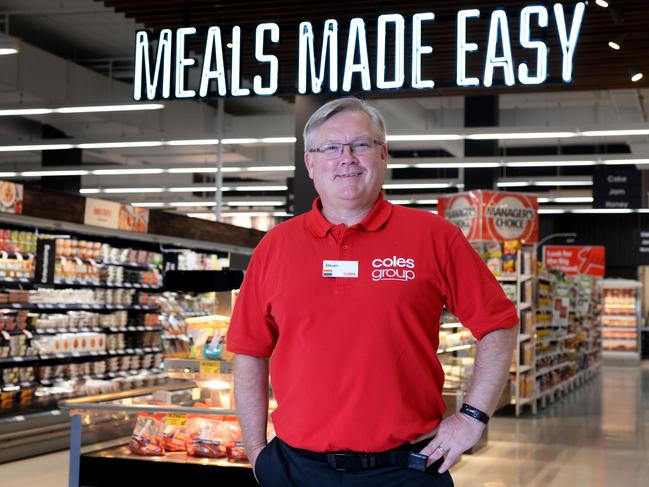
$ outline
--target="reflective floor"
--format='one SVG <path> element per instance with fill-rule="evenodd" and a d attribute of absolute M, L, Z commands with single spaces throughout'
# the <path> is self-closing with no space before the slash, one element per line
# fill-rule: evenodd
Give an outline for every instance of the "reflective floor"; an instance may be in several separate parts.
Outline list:
<path fill-rule="evenodd" d="M 649 364 L 642 367 L 604 367 L 600 375 L 544 409 L 535 417 L 528 413 L 519 418 L 498 416 L 494 418 L 490 430 L 488 446 L 474 456 L 466 456 L 452 471 L 457 487 L 477 486 L 494 487 L 517 486 L 526 487 L 567 486 L 571 487 L 592 486 L 646 487 L 649 483 Z"/>
<path fill-rule="evenodd" d="M 600 375 L 544 409 L 535 418 L 527 410 L 520 419 L 499 414 L 491 421 L 488 446 L 475 455 L 465 455 L 463 459 L 452 471 L 457 487 L 545 487 L 549 486 L 570 487 L 646 487 L 649 483 L 649 363 L 641 367 L 604 367 Z M 0 486 L 5 487 L 65 487 L 67 483 L 68 452 L 61 452 L 31 459 L 0 465 Z"/>

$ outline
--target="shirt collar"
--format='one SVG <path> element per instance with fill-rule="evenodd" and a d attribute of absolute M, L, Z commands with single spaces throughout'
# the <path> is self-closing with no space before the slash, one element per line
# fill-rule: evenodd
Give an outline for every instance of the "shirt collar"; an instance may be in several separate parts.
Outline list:
<path fill-rule="evenodd" d="M 375 231 L 385 224 L 390 217 L 393 205 L 385 200 L 383 193 L 381 192 L 376 202 L 370 211 L 359 224 L 367 231 Z M 314 201 L 311 209 L 307 216 L 307 225 L 315 237 L 322 238 L 336 225 L 327 220 L 322 213 L 322 206 L 320 197 L 317 197 Z"/>

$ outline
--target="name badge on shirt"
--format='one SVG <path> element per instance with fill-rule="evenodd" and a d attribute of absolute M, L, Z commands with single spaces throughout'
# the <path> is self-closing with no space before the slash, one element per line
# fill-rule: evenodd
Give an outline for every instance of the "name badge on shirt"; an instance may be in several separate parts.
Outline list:
<path fill-rule="evenodd" d="M 347 261 L 325 260 L 324 259 L 323 264 L 322 277 L 327 277 L 358 278 L 358 261 Z"/>

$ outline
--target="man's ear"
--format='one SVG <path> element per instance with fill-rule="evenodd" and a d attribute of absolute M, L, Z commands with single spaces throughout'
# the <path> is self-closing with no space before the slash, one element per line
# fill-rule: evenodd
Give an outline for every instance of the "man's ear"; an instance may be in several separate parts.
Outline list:
<path fill-rule="evenodd" d="M 381 150 L 380 154 L 383 162 L 387 169 L 388 158 L 389 154 L 388 151 L 388 147 L 386 143 L 385 143 L 380 146 Z"/>
<path fill-rule="evenodd" d="M 304 160 L 307 171 L 309 175 L 310 179 L 313 179 L 313 170 L 314 158 L 312 153 L 305 151 L 304 154 Z"/>

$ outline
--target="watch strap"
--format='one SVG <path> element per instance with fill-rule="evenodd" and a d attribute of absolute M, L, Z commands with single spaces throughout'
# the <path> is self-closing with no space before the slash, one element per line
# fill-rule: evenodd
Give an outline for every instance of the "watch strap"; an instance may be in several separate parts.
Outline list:
<path fill-rule="evenodd" d="M 476 408 L 465 403 L 463 403 L 460 409 L 460 412 L 469 416 L 485 424 L 488 424 L 490 418 L 487 414 L 480 410 Z"/>

